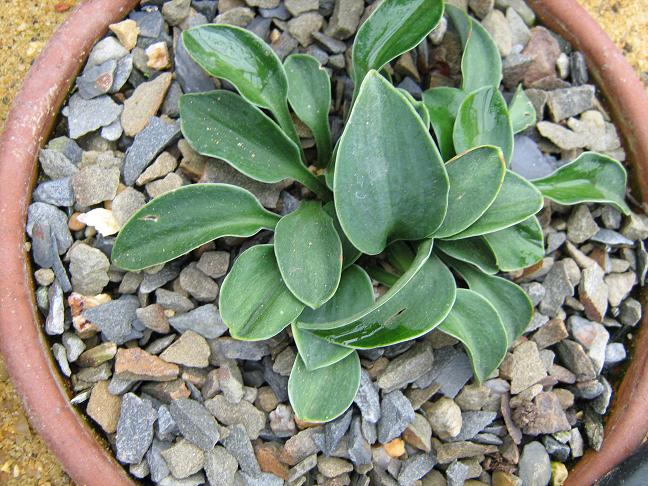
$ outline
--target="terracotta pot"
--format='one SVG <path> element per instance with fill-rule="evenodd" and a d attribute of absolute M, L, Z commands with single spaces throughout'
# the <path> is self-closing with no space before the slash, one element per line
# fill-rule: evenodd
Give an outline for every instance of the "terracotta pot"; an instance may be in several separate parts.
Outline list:
<path fill-rule="evenodd" d="M 13 106 L 0 141 L 0 179 L 3 183 L 0 195 L 0 349 L 33 426 L 44 439 L 73 479 L 80 485 L 122 486 L 134 484 L 106 447 L 103 441 L 69 403 L 68 391 L 51 357 L 35 302 L 29 254 L 25 250 L 26 214 L 36 173 L 38 150 L 47 139 L 64 100 L 91 47 L 106 31 L 109 24 L 117 21 L 138 4 L 140 0 L 89 0 L 74 11 L 52 38 L 31 69 Z M 648 204 L 648 100 L 641 84 L 619 51 L 600 28 L 574 0 L 530 0 L 530 4 L 545 24 L 565 37 L 588 57 L 592 73 L 608 99 L 615 122 L 623 134 L 632 167 L 633 181 L 643 201 Z M 644 319 L 632 362 L 618 393 L 606 429 L 606 438 L 601 453 L 588 453 L 570 476 L 569 485 L 587 486 L 632 452 L 648 430 L 648 415 L 640 406 L 648 401 L 648 319 Z"/>

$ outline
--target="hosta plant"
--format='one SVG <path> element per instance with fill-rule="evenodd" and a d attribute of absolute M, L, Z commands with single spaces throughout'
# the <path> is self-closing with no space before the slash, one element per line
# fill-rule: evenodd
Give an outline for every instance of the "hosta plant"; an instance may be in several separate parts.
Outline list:
<path fill-rule="evenodd" d="M 237 89 L 183 95 L 180 104 L 182 134 L 198 153 L 220 159 L 254 180 L 270 183 L 291 179 L 309 189 L 299 208 L 284 217 L 264 209 L 251 192 L 226 184 L 192 184 L 158 197 L 139 210 L 121 230 L 113 250 L 113 263 L 133 272 L 174 259 L 214 239 L 227 236 L 250 237 L 263 230 L 275 231 L 272 243 L 253 246 L 239 254 L 222 285 L 219 298 L 220 313 L 234 339 L 266 340 L 290 327 L 298 352 L 289 382 L 289 397 L 297 417 L 309 422 L 332 421 L 350 406 L 358 390 L 361 368 L 357 350 L 387 346 L 420 337 L 436 328 L 462 342 L 471 358 L 476 380 L 484 380 L 498 367 L 511 343 L 526 329 L 532 317 L 533 307 L 523 289 L 497 273 L 524 269 L 544 257 L 543 232 L 536 216 L 546 198 L 564 204 L 604 201 L 627 213 L 624 197 L 627 176 L 621 164 L 605 156 L 587 152 L 544 179 L 529 181 L 508 169 L 513 150 L 514 134 L 535 124 L 535 110 L 520 88 L 508 104 L 500 91 L 501 61 L 495 44 L 483 27 L 454 6 L 445 6 L 445 12 L 464 43 L 461 88 L 430 88 L 419 101 L 391 84 L 386 65 L 421 42 L 444 16 L 443 0 L 384 0 L 357 32 L 352 53 L 353 103 L 340 139 L 333 144 L 328 117 L 331 107 L 331 78 L 314 57 L 301 54 L 290 55 L 282 64 L 270 47 L 247 30 L 225 25 L 203 25 L 184 32 L 183 40 L 188 53 L 208 74 L 227 81 Z M 310 160 L 300 146 L 293 118 L 299 118 L 312 132 L 317 148 L 317 160 Z M 374 281 L 389 289 L 374 298 Z"/>

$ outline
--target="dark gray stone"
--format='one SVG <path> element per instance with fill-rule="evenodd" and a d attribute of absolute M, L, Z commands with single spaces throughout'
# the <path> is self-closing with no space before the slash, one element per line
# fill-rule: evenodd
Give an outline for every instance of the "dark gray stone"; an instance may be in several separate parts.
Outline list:
<path fill-rule="evenodd" d="M 515 172 L 529 180 L 544 177 L 551 174 L 556 170 L 558 165 L 555 159 L 542 153 L 534 140 L 524 135 L 516 135 L 515 140 L 514 150 L 511 162 L 511 169 Z"/>
<path fill-rule="evenodd" d="M 229 434 L 221 441 L 226 449 L 232 454 L 237 461 L 242 471 L 253 476 L 260 474 L 261 471 L 249 438 L 243 425 L 238 424 L 228 427 Z"/>
<path fill-rule="evenodd" d="M 203 405 L 193 400 L 185 399 L 179 399 L 170 403 L 169 410 L 182 435 L 188 440 L 200 448 L 204 451 L 208 451 L 214 447 L 219 438 L 218 425 L 213 417 Z"/>
<path fill-rule="evenodd" d="M 447 486 L 463 486 L 465 482 L 470 476 L 470 467 L 458 461 L 454 461 L 446 470 Z"/>
<path fill-rule="evenodd" d="M 337 448 L 342 438 L 347 432 L 349 428 L 354 410 L 350 409 L 336 420 L 335 420 L 326 424 L 324 431 L 313 436 L 313 440 L 325 455 L 330 456 Z"/>
<path fill-rule="evenodd" d="M 139 287 L 139 291 L 146 294 L 150 293 L 176 278 L 179 274 L 179 271 L 176 265 L 171 264 L 167 264 L 159 271 L 152 274 L 145 273 L 142 281 Z"/>
<path fill-rule="evenodd" d="M 441 393 L 450 398 L 454 398 L 473 375 L 470 359 L 463 350 L 451 346 L 447 346 L 435 351 L 435 360 L 431 370 L 416 381 L 414 383 L 415 387 L 422 388 L 426 388 L 434 383 L 439 384 Z"/>
<path fill-rule="evenodd" d="M 210 91 L 214 89 L 214 84 L 212 80 L 198 64 L 193 61 L 184 47 L 181 36 L 179 37 L 176 48 L 174 61 L 175 65 L 175 72 L 176 78 L 182 88 L 183 93 L 190 93 Z"/>
<path fill-rule="evenodd" d="M 452 438 L 449 440 L 454 442 L 471 440 L 476 435 L 487 427 L 497 417 L 497 413 L 485 411 L 462 412 L 462 424 L 460 434 Z"/>
<path fill-rule="evenodd" d="M 99 327 L 105 340 L 114 342 L 120 345 L 133 338 L 134 331 L 132 325 L 136 318 L 136 310 L 139 306 L 139 301 L 137 297 L 130 295 L 125 295 L 116 300 L 114 300 L 90 309 L 84 310 L 81 316 Z"/>
<path fill-rule="evenodd" d="M 380 418 L 380 402 L 377 385 L 373 383 L 367 371 L 362 368 L 361 373 L 360 385 L 354 401 L 360 410 L 364 420 L 370 423 L 377 423 Z"/>
<path fill-rule="evenodd" d="M 361 421 L 359 417 L 355 417 L 352 421 L 348 440 L 348 455 L 352 462 L 357 466 L 371 464 L 372 460 L 372 450 L 370 445 L 362 433 Z"/>
<path fill-rule="evenodd" d="M 115 71 L 113 77 L 113 82 L 109 92 L 112 93 L 116 93 L 120 91 L 131 76 L 133 69 L 134 58 L 132 54 L 130 54 L 118 60 Z"/>
<path fill-rule="evenodd" d="M 595 87 L 591 85 L 585 85 L 574 87 L 554 90 L 549 92 L 547 104 L 554 122 L 558 122 L 593 108 L 594 104 Z"/>
<path fill-rule="evenodd" d="M 319 32 L 313 33 L 313 37 L 320 45 L 326 49 L 329 53 L 334 54 L 342 53 L 346 51 L 347 47 L 346 43 L 337 39 L 330 37 L 323 33 Z"/>
<path fill-rule="evenodd" d="M 191 330 L 199 334 L 208 339 L 214 339 L 219 337 L 226 332 L 228 328 L 222 320 L 218 308 L 213 304 L 208 304 L 197 308 L 187 313 L 169 319 L 169 324 L 178 331 L 182 333 L 187 330 Z"/>
<path fill-rule="evenodd" d="M 146 460 L 149 466 L 150 472 L 151 480 L 156 483 L 167 477 L 170 473 L 169 469 L 164 459 L 161 454 L 161 452 L 167 449 L 171 446 L 172 443 L 160 441 L 156 439 L 153 439 L 151 446 L 146 455 Z"/>
<path fill-rule="evenodd" d="M 150 121 L 146 128 L 137 134 L 133 143 L 128 149 L 126 153 L 123 172 L 124 182 L 127 185 L 132 186 L 143 171 L 167 146 L 177 140 L 180 134 L 180 127 L 178 123 L 169 124 L 156 117 L 151 117 Z"/>
<path fill-rule="evenodd" d="M 70 99 L 68 105 L 63 111 L 64 116 L 68 118 L 69 136 L 75 140 L 86 134 L 95 131 L 102 127 L 110 125 L 118 118 L 122 111 L 122 106 L 115 103 L 109 96 L 105 95 L 89 100 L 85 100 L 80 94 L 74 94 Z"/>
<path fill-rule="evenodd" d="M 64 153 L 50 149 L 42 149 L 39 154 L 39 161 L 42 169 L 45 174 L 52 179 L 57 179 L 69 177 L 77 172 L 78 168 Z"/>
<path fill-rule="evenodd" d="M 272 18 L 282 20 L 288 20 L 291 16 L 284 4 L 283 1 L 278 7 L 272 8 L 259 8 L 259 12 L 262 17 L 267 18 Z"/>
<path fill-rule="evenodd" d="M 431 344 L 428 342 L 418 342 L 411 349 L 392 360 L 378 379 L 376 383 L 382 389 L 384 393 L 388 393 L 394 390 L 402 388 L 418 379 L 432 368 L 434 359 Z"/>
<path fill-rule="evenodd" d="M 572 82 L 573 85 L 578 86 L 588 83 L 589 79 L 589 75 L 586 60 L 584 55 L 579 51 L 573 51 L 570 56 L 570 70 Z"/>
<path fill-rule="evenodd" d="M 155 291 L 157 303 L 166 309 L 170 309 L 180 313 L 187 312 L 195 308 L 194 303 L 188 298 L 181 294 L 161 288 L 160 288 Z"/>
<path fill-rule="evenodd" d="M 550 435 L 546 435 L 542 437 L 542 442 L 547 452 L 557 461 L 563 462 L 568 461 L 571 450 L 569 446 L 558 441 Z"/>
<path fill-rule="evenodd" d="M 267 343 L 263 341 L 242 341 L 227 337 L 221 337 L 210 341 L 209 342 L 212 358 L 220 357 L 243 360 L 258 361 L 270 354 L 270 349 Z"/>
<path fill-rule="evenodd" d="M 263 375 L 265 380 L 271 388 L 280 402 L 284 402 L 288 400 L 288 383 L 289 377 L 281 375 L 273 371 L 273 363 L 269 356 L 263 359 L 264 370 L 263 368 Z"/>
<path fill-rule="evenodd" d="M 622 246 L 631 247 L 634 245 L 634 241 L 613 230 L 609 229 L 599 229 L 597 233 L 589 239 L 595 242 L 604 244 L 613 247 L 618 247 Z"/>
<path fill-rule="evenodd" d="M 57 152 L 65 156 L 73 165 L 78 166 L 82 159 L 83 151 L 75 141 L 68 137 L 63 136 L 51 139 L 44 150 L 50 150 L 54 152 Z M 59 178 L 53 176 L 49 176 L 53 178 Z M 72 174 L 64 174 L 68 176 Z"/>
<path fill-rule="evenodd" d="M 54 206 L 41 202 L 36 202 L 29 205 L 26 229 L 28 234 L 32 239 L 32 255 L 36 263 L 43 268 L 48 268 L 52 267 L 57 256 L 65 253 L 71 245 L 73 241 L 70 231 L 67 224 L 67 217 L 65 213 Z"/>
<path fill-rule="evenodd" d="M 131 19 L 135 20 L 139 28 L 141 36 L 157 39 L 162 33 L 162 29 L 164 28 L 164 19 L 161 13 L 156 9 L 154 10 L 137 10 L 132 12 L 129 16 Z"/>
<path fill-rule="evenodd" d="M 206 18 L 208 22 L 212 21 L 216 15 L 218 6 L 218 0 L 193 0 L 192 5 L 196 10 Z"/>
<path fill-rule="evenodd" d="M 80 95 L 86 99 L 91 99 L 104 94 L 108 93 L 112 86 L 114 81 L 114 76 L 117 66 L 117 60 L 111 59 L 101 64 L 87 68 L 83 71 L 82 75 L 77 78 L 76 84 Z"/>
<path fill-rule="evenodd" d="M 37 202 L 42 202 L 56 206 L 60 206 L 69 207 L 74 205 L 74 192 L 72 186 L 71 177 L 65 177 L 65 178 L 42 182 L 36 188 L 33 193 L 33 200 Z"/>
<path fill-rule="evenodd" d="M 424 453 L 411 456 L 403 462 L 398 475 L 398 481 L 401 486 L 410 486 L 430 472 L 437 463 L 434 453 Z"/>
<path fill-rule="evenodd" d="M 157 417 L 157 414 L 148 400 L 144 400 L 131 393 L 127 393 L 122 400 L 120 416 L 117 427 L 116 438 L 116 454 L 119 461 L 129 464 L 137 464 L 141 462 L 150 446 L 153 439 L 153 425 Z"/>
<path fill-rule="evenodd" d="M 156 424 L 156 436 L 161 440 L 173 440 L 179 431 L 178 427 L 169 410 L 168 405 L 161 405 L 158 409 L 158 416 Z"/>
<path fill-rule="evenodd" d="M 378 423 L 378 441 L 384 444 L 401 435 L 408 425 L 414 420 L 415 414 L 410 402 L 400 391 L 397 390 L 384 395 L 381 404 L 381 417 Z"/>
<path fill-rule="evenodd" d="M 310 470 L 314 469 L 317 465 L 317 453 L 310 455 L 298 463 L 292 468 L 290 469 L 288 477 L 288 481 L 292 482 L 306 475 Z"/>

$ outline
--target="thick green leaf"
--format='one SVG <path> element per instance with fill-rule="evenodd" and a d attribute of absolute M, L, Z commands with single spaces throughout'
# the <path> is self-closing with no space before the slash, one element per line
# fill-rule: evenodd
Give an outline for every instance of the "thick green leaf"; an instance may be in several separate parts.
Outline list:
<path fill-rule="evenodd" d="M 494 41 L 490 35 L 479 22 L 469 17 L 466 12 L 452 5 L 447 5 L 446 10 L 449 17 L 461 37 L 464 48 L 461 65 L 462 71 L 462 89 L 466 92 L 471 92 L 487 86 L 498 88 L 502 79 L 502 66 L 501 57 Z"/>
<path fill-rule="evenodd" d="M 302 359 L 298 356 L 294 363 L 288 384 L 288 393 L 291 405 L 296 415 L 300 420 L 311 423 L 327 422 L 336 418 L 346 411 L 352 403 L 359 388 L 361 368 L 360 362 L 357 352 L 353 352 L 343 359 L 331 365 L 311 371 L 308 370 Z"/>
<path fill-rule="evenodd" d="M 518 133 L 527 129 L 536 123 L 536 112 L 534 106 L 520 85 L 517 90 L 510 103 L 509 110 L 509 114 L 513 130 L 514 133 Z"/>
<path fill-rule="evenodd" d="M 507 170 L 502 187 L 498 195 L 493 203 L 480 219 L 464 231 L 449 238 L 455 240 L 490 233 L 506 228 L 523 221 L 540 211 L 543 205 L 542 194 L 530 183 L 525 179 L 511 171 Z"/>
<path fill-rule="evenodd" d="M 401 281 L 406 274 L 370 308 L 368 313 L 363 313 L 345 320 L 346 324 L 330 329 L 312 331 L 317 335 L 337 344 L 353 348 L 368 349 L 390 345 L 417 338 L 433 329 L 444 319 L 450 310 L 455 299 L 456 287 L 454 277 L 447 267 L 433 254 L 408 282 L 401 286 Z"/>
<path fill-rule="evenodd" d="M 367 268 L 367 272 L 372 279 L 378 282 L 378 283 L 387 287 L 392 287 L 398 283 L 399 276 L 386 270 L 380 266 L 371 266 Z"/>
<path fill-rule="evenodd" d="M 430 122 L 438 143 L 440 152 L 444 160 L 448 160 L 454 157 L 455 153 L 453 137 L 453 133 L 455 121 L 459 108 L 467 93 L 459 89 L 450 87 L 439 87 L 429 89 L 423 93 L 422 99 L 428 111 L 430 118 Z"/>
<path fill-rule="evenodd" d="M 508 228 L 495 232 L 487 234 L 483 236 L 495 255 L 498 267 L 503 271 L 512 271 L 526 268 L 540 261 L 544 256 L 544 239 L 542 229 L 536 217 L 533 216 L 524 221 Z"/>
<path fill-rule="evenodd" d="M 237 259 L 223 282 L 220 290 L 219 307 L 222 319 L 229 328 L 232 337 L 243 340 L 262 340 L 267 339 L 279 333 L 300 315 L 304 306 L 290 291 L 283 282 L 275 257 L 273 245 L 257 245 L 246 250 Z"/>
<path fill-rule="evenodd" d="M 517 285 L 506 279 L 496 276 L 487 275 L 479 271 L 470 265 L 452 260 L 450 266 L 459 273 L 467 283 L 470 289 L 478 293 L 488 300 L 498 312 L 507 334 L 509 346 L 526 330 L 533 316 L 533 305 L 525 291 Z"/>
<path fill-rule="evenodd" d="M 387 247 L 386 252 L 387 259 L 390 265 L 400 274 L 405 273 L 411 266 L 415 258 L 415 254 L 409 244 L 403 241 L 396 241 Z"/>
<path fill-rule="evenodd" d="M 457 234 L 469 227 L 483 215 L 492 204 L 500 191 L 503 184 L 506 171 L 506 164 L 500 149 L 492 146 L 482 146 L 470 150 L 459 155 L 447 162 L 446 167 L 450 183 L 447 212 L 442 225 L 434 233 L 435 238 L 445 238 Z"/>
<path fill-rule="evenodd" d="M 390 242 L 398 240 L 419 240 L 433 233 L 441 225 L 447 206 L 448 180 L 443 162 L 428 132 L 419 117 L 405 98 L 375 71 L 371 71 L 365 78 L 338 147 L 334 179 L 334 191 L 338 218 L 345 233 L 354 246 L 364 253 L 374 255 L 380 253 Z"/>
<path fill-rule="evenodd" d="M 260 107 L 269 109 L 275 116 L 282 127 L 293 141 L 299 142 L 287 105 L 288 85 L 285 72 L 278 57 L 269 45 L 252 33 L 242 28 L 224 24 L 209 24 L 195 27 L 183 32 L 182 37 L 184 46 L 191 57 L 210 75 L 227 80 L 236 87 L 240 94 L 248 101 Z"/>
<path fill-rule="evenodd" d="M 289 139 L 267 115 L 234 93 L 222 89 L 214 92 L 183 95 L 180 101 L 181 127 L 183 134 L 192 147 L 201 154 L 222 159 L 247 176 L 263 182 L 273 183 L 286 179 L 295 179 L 321 196 L 328 198 L 330 193 L 323 183 L 303 166 L 298 146 Z"/>
<path fill-rule="evenodd" d="M 354 350 L 328 342 L 309 331 L 300 329 L 297 325 L 292 324 L 292 334 L 301 358 L 307 369 L 311 371 L 334 364 L 354 352 Z"/>
<path fill-rule="evenodd" d="M 433 243 L 433 239 L 427 239 L 420 243 L 417 249 L 416 255 L 410 267 L 398 280 L 397 285 L 392 287 L 389 292 L 385 293 L 377 302 L 373 303 L 373 296 L 371 304 L 359 310 L 351 316 L 347 314 L 339 315 L 336 313 L 332 313 L 329 319 L 311 319 L 304 321 L 300 315 L 300 328 L 311 330 L 326 330 L 338 328 L 352 323 L 365 316 L 382 306 L 397 295 L 409 281 L 413 279 L 420 270 L 431 255 Z M 350 302 L 351 298 L 344 298 Z M 354 284 L 358 287 L 361 285 Z M 363 289 L 363 293 L 367 292 Z M 360 280 L 358 275 L 357 279 Z"/>
<path fill-rule="evenodd" d="M 471 263 L 487 274 L 494 274 L 498 272 L 495 256 L 490 248 L 482 237 L 471 237 L 463 239 L 451 241 L 445 240 L 436 240 L 436 248 L 446 255 L 463 262 Z"/>
<path fill-rule="evenodd" d="M 294 54 L 287 57 L 284 63 L 288 84 L 288 98 L 290 105 L 297 116 L 312 132 L 317 146 L 319 165 L 324 168 L 330 160 L 332 147 L 328 116 L 331 104 L 331 85 L 329 76 L 317 59 L 309 55 L 301 54 Z"/>
<path fill-rule="evenodd" d="M 457 153 L 476 147 L 484 145 L 493 145 L 501 148 L 506 162 L 510 163 L 513 150 L 513 132 L 506 102 L 497 88 L 485 87 L 469 94 L 462 102 L 454 126 L 453 137 L 455 149 Z"/>
<path fill-rule="evenodd" d="M 275 230 L 274 247 L 278 265 L 285 284 L 296 297 L 311 308 L 318 308 L 334 295 L 340 281 L 342 266 L 342 246 L 332 219 L 322 208 L 319 202 L 303 201 L 298 209 L 282 218 L 277 224 Z"/>
<path fill-rule="evenodd" d="M 249 237 L 264 229 L 274 229 L 279 217 L 263 208 L 253 194 L 241 188 L 225 184 L 192 184 L 167 193 L 154 199 L 135 213 L 120 231 L 112 251 L 112 262 L 117 266 L 126 270 L 135 271 L 169 261 L 219 237 L 228 236 Z"/>
<path fill-rule="evenodd" d="M 439 330 L 457 339 L 463 343 L 470 355 L 475 376 L 479 382 L 485 381 L 492 372 L 496 370 L 506 354 L 508 347 L 507 336 L 499 315 L 493 306 L 483 297 L 472 290 L 458 289 L 454 306 L 446 318 L 439 326 Z"/>
<path fill-rule="evenodd" d="M 399 92 L 405 97 L 419 116 L 425 127 L 429 129 L 430 125 L 430 115 L 425 104 L 421 101 L 416 100 L 408 91 L 402 88 L 398 88 Z"/>
<path fill-rule="evenodd" d="M 541 191 L 544 196 L 561 204 L 570 205 L 586 202 L 594 202 L 609 203 L 627 215 L 631 212 L 625 201 L 625 195 L 627 176 L 625 169 L 618 161 L 602 154 L 586 152 L 570 163 L 563 166 L 551 175 L 541 179 L 534 180 L 533 184 Z"/>
<path fill-rule="evenodd" d="M 323 209 L 332 219 L 341 241 L 343 252 L 343 269 L 345 269 L 352 265 L 360 257 L 362 253 L 351 244 L 341 227 L 335 210 L 335 206 L 333 200 L 324 205 Z"/>
<path fill-rule="evenodd" d="M 309 327 L 309 324 L 326 323 L 343 319 L 358 313 L 371 306 L 374 302 L 373 287 L 370 279 L 366 272 L 360 267 L 356 265 L 352 265 L 342 273 L 338 289 L 334 296 L 327 302 L 317 309 L 311 309 L 306 307 L 297 320 L 300 327 Z"/>
<path fill-rule="evenodd" d="M 354 41 L 352 57 L 353 73 L 353 79 L 357 88 L 361 85 L 366 74 L 371 70 L 379 70 L 388 62 L 418 45 L 438 23 L 443 15 L 444 9 L 443 0 L 384 0 L 362 25 L 358 31 Z"/>

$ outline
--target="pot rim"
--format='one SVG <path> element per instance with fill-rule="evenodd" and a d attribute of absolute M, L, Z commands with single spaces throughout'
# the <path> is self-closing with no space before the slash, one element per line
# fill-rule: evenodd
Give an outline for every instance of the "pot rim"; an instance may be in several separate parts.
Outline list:
<path fill-rule="evenodd" d="M 74 11 L 52 37 L 30 70 L 15 100 L 0 139 L 0 180 L 6 182 L 0 194 L 0 288 L 0 348 L 31 423 L 60 461 L 73 480 L 79 484 L 118 486 L 135 484 L 87 422 L 70 403 L 63 380 L 51 357 L 36 307 L 29 255 L 25 246 L 26 215 L 36 175 L 38 152 L 48 137 L 61 107 L 88 53 L 110 24 L 120 21 L 140 0 L 87 0 Z M 648 207 L 648 98 L 640 81 L 619 50 L 600 27 L 575 0 L 526 0 L 544 24 L 567 39 L 586 56 L 592 75 L 609 102 L 612 116 L 625 141 L 634 182 L 644 202 L 644 208 Z M 644 306 L 644 318 L 635 347 L 643 352 L 635 352 L 608 417 L 604 443 L 600 452 L 589 451 L 570 474 L 567 486 L 589 485 L 629 455 L 639 444 L 648 430 L 648 416 L 641 406 L 648 401 L 648 317 Z"/>

